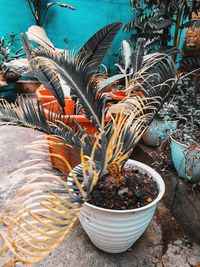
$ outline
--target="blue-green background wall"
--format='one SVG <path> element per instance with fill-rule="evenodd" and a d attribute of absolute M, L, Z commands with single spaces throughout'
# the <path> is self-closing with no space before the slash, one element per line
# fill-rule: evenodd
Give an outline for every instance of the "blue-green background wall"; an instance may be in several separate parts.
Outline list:
<path fill-rule="evenodd" d="M 55 6 L 50 9 L 44 25 L 48 35 L 55 45 L 60 48 L 66 48 L 66 44 L 64 41 L 65 37 L 68 41 L 67 46 L 70 48 L 80 48 L 83 43 L 94 33 L 99 29 L 109 23 L 117 21 L 125 23 L 131 19 L 131 8 L 128 0 L 67 0 L 62 2 L 64 2 L 77 7 L 75 11 Z M 34 20 L 28 5 L 27 0 L 0 0 L 0 36 L 8 34 L 11 32 L 17 33 L 24 32 L 28 29 L 28 27 L 34 24 Z M 115 42 L 112 50 L 116 51 L 119 47 L 121 41 L 126 34 L 121 32 Z"/>
<path fill-rule="evenodd" d="M 66 9 L 58 6 L 54 6 L 50 9 L 43 28 L 45 28 L 49 37 L 58 48 L 66 48 L 70 49 L 75 48 L 77 51 L 83 44 L 89 38 L 98 30 L 107 24 L 118 21 L 124 23 L 126 23 L 131 20 L 132 14 L 129 0 L 64 0 L 62 1 L 76 7 L 75 11 Z M 20 32 L 25 32 L 31 25 L 35 24 L 35 21 L 28 5 L 28 0 L 0 0 L 0 37 L 13 32 L 18 34 L 18 38 L 13 50 L 15 50 L 21 46 L 19 36 Z M 122 39 L 128 39 L 129 37 L 126 33 L 121 31 L 116 38 L 110 51 L 115 53 L 119 50 Z M 109 66 L 113 66 L 114 61 L 118 59 L 109 55 L 109 59 L 107 56 L 106 62 Z M 181 47 L 183 43 L 185 34 L 183 33 L 181 40 Z M 172 29 L 172 36 L 175 30 Z M 67 41 L 67 45 L 64 41 L 65 38 Z"/>

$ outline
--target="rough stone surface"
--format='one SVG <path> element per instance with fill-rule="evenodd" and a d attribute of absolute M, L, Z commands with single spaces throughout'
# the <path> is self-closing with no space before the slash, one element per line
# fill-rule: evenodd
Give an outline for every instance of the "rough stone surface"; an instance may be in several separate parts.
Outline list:
<path fill-rule="evenodd" d="M 173 217 L 163 203 L 160 203 L 153 220 L 144 234 L 133 246 L 130 250 L 122 254 L 112 255 L 103 252 L 94 247 L 85 233 L 78 221 L 74 228 L 64 241 L 54 252 L 41 262 L 33 266 L 36 267 L 81 267 L 85 266 L 90 267 L 186 267 L 197 266 L 200 262 L 200 247 L 190 240 L 182 228 Z M 0 206 L 4 205 L 11 186 L 15 182 L 15 176 L 10 173 L 15 170 L 18 164 L 25 160 L 30 159 L 32 156 L 27 155 L 25 145 L 30 144 L 39 134 L 34 131 L 16 127 L 6 126 L 0 128 L 0 140 L 1 154 L 0 167 L 1 171 L 0 176 Z M 24 264 L 16 264 L 16 266 L 24 267 Z"/>

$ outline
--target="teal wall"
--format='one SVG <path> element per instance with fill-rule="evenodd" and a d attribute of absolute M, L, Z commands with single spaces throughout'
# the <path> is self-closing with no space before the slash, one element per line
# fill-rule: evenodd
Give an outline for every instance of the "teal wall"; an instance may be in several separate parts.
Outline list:
<path fill-rule="evenodd" d="M 67 0 L 65 2 L 74 6 L 77 10 L 74 11 L 55 6 L 50 9 L 44 26 L 50 38 L 57 47 L 62 48 L 66 48 L 64 38 L 68 39 L 67 47 L 79 49 L 83 43 L 94 33 L 99 29 L 109 23 L 119 21 L 124 23 L 129 21 L 132 16 L 129 1 L 130 0 Z M 34 21 L 26 0 L 0 0 L 0 37 L 14 31 L 16 33 L 25 32 L 34 22 Z M 121 32 L 116 40 L 112 49 L 114 51 L 119 50 L 121 39 L 126 38 L 126 34 Z"/>
<path fill-rule="evenodd" d="M 20 31 L 21 32 L 25 32 L 28 27 L 35 22 L 30 11 L 26 0 L 0 0 L 0 37 L 5 36 L 13 32 L 18 34 L 15 45 L 16 45 L 16 48 L 20 47 L 19 38 Z"/>
<path fill-rule="evenodd" d="M 118 21 L 124 23 L 130 21 L 132 17 L 132 14 L 129 0 L 62 0 L 65 2 L 76 7 L 75 11 L 55 6 L 49 9 L 48 15 L 44 25 L 48 35 L 54 44 L 59 48 L 71 48 L 79 49 L 87 39 L 102 27 L 109 23 Z M 0 37 L 12 32 L 20 34 L 20 32 L 25 32 L 29 27 L 35 23 L 34 19 L 28 5 L 27 0 L 0 0 Z M 111 52 L 118 52 L 122 39 L 128 39 L 129 37 L 126 33 L 121 31 L 118 35 L 111 49 Z M 109 61 L 107 57 L 106 63 L 112 66 L 116 58 L 112 57 L 109 57 Z M 20 41 L 18 36 L 16 48 L 21 46 Z M 180 48 L 183 45 L 184 35 L 183 31 Z M 67 45 L 64 41 L 65 37 L 68 40 Z M 174 32 L 172 28 L 172 36 Z"/>

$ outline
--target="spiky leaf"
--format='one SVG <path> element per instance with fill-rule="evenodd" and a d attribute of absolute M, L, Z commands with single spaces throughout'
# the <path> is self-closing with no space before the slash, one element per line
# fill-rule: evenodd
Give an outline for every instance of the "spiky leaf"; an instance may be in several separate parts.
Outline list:
<path fill-rule="evenodd" d="M 79 61 L 84 60 L 86 65 L 88 63 L 92 63 L 90 66 L 89 70 L 91 74 L 92 75 L 98 71 L 101 64 L 109 48 L 122 25 L 121 23 L 113 23 L 111 24 L 106 26 L 93 35 L 84 45 L 80 50 L 78 56 L 81 60 Z"/>

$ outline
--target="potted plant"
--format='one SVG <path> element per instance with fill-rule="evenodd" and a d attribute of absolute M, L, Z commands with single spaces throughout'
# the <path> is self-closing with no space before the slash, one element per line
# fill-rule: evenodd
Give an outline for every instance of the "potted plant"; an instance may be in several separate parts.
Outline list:
<path fill-rule="evenodd" d="M 162 110 L 161 110 L 145 132 L 142 138 L 144 143 L 147 145 L 154 147 L 158 146 L 165 140 L 174 132 L 176 131 L 178 126 L 179 120 L 178 108 L 177 101 L 174 100 L 168 103 L 165 103 Z"/>
<path fill-rule="evenodd" d="M 75 121 L 76 129 L 63 122 L 61 114 L 45 116 L 43 107 L 38 101 L 36 110 L 34 103 L 30 98 L 20 98 L 15 106 L 1 100 L 0 111 L 0 118 L 2 122 L 34 128 L 54 137 L 53 140 L 48 141 L 48 146 L 54 146 L 58 148 L 52 155 L 58 159 L 64 171 L 63 173 L 53 170 L 46 161 L 36 161 L 35 164 L 26 162 L 19 171 L 23 181 L 18 193 L 7 205 L 6 209 L 0 216 L 0 221 L 6 229 L 0 232 L 0 236 L 4 243 L 0 253 L 5 255 L 5 262 L 8 266 L 18 262 L 29 264 L 37 263 L 52 252 L 62 241 L 73 226 L 79 214 L 80 221 L 93 242 L 102 250 L 114 253 L 125 251 L 141 236 L 153 216 L 157 203 L 164 194 L 164 184 L 160 175 L 146 165 L 133 161 L 128 161 L 130 154 L 146 129 L 162 106 L 172 89 L 168 90 L 162 86 L 157 86 L 158 90 L 153 92 L 151 87 L 145 86 L 145 93 L 149 92 L 147 97 L 130 94 L 134 87 L 128 89 L 126 97 L 123 101 L 106 108 L 104 97 L 100 93 L 95 100 L 97 88 L 89 87 L 90 79 L 94 79 L 94 62 L 87 61 L 88 50 L 92 46 L 88 46 L 82 51 L 86 58 L 66 59 L 65 54 L 50 59 L 42 58 L 34 58 L 31 64 L 38 64 L 47 76 L 49 72 L 49 62 L 72 89 L 74 94 L 78 99 L 86 117 L 97 130 L 95 135 L 90 135 Z M 175 79 L 176 70 L 169 56 L 161 55 L 160 60 L 161 65 L 157 74 L 168 79 L 168 75 Z M 39 155 L 46 152 L 47 143 L 42 140 L 33 144 Z M 74 159 L 73 165 L 63 156 L 67 151 Z M 92 59 L 99 59 L 99 55 L 95 52 Z M 105 118 L 110 115 L 110 120 L 106 123 Z M 40 173 L 42 167 L 46 173 Z M 102 235 L 101 229 L 106 229 Z M 111 236 L 114 240 L 114 245 L 111 241 Z M 140 91 L 144 88 L 141 83 Z"/>
<path fill-rule="evenodd" d="M 173 93 L 167 102 L 163 106 L 162 110 L 158 114 L 155 120 L 151 124 L 144 134 L 143 139 L 144 143 L 151 146 L 158 146 L 172 134 L 177 130 L 179 124 L 181 125 L 187 121 L 194 121 L 195 119 L 193 118 L 194 114 L 198 114 L 199 105 L 198 100 L 198 95 L 197 91 L 199 86 L 190 78 L 190 73 L 188 73 L 181 77 L 177 80 L 176 87 Z"/>
<path fill-rule="evenodd" d="M 82 211 L 80 212 L 79 219 L 84 229 L 95 246 L 104 251 L 110 253 L 122 253 L 131 247 L 140 237 L 146 229 L 152 218 L 158 202 L 163 196 L 165 189 L 164 183 L 160 175 L 148 166 L 137 161 L 129 160 L 124 167 L 124 174 L 133 172 L 132 178 L 137 180 L 137 176 L 143 176 L 143 182 L 148 184 L 148 191 L 149 190 L 153 190 L 153 194 L 158 190 L 156 198 L 151 196 L 147 196 L 144 190 L 144 184 L 136 191 L 132 196 L 132 191 L 128 190 L 126 186 L 129 181 L 123 182 L 123 187 L 118 188 L 120 184 L 116 184 L 112 181 L 104 177 L 105 180 L 97 184 L 88 200 L 84 203 Z M 121 203 L 121 208 L 118 202 L 122 201 L 123 198 L 126 203 L 133 201 L 136 205 L 131 208 L 127 204 L 127 207 Z M 143 193 L 146 195 L 146 204 L 144 206 L 138 201 Z M 149 184 L 149 178 L 150 176 L 157 185 L 157 190 Z M 105 182 L 107 181 L 110 188 L 105 188 Z M 109 195 L 113 197 L 111 198 L 105 197 Z"/>
<path fill-rule="evenodd" d="M 60 160 L 60 164 L 69 170 L 71 174 L 67 183 L 62 180 L 67 173 L 60 174 L 48 168 L 48 164 L 44 164 L 46 174 L 36 178 L 36 173 L 32 170 L 41 167 L 41 162 L 38 166 L 26 166 L 20 170 L 25 183 L 21 188 L 19 194 L 22 198 L 15 197 L 15 203 L 19 204 L 12 217 L 5 213 L 0 216 L 1 220 L 8 229 L 8 233 L 0 234 L 6 244 L 1 252 L 7 252 L 8 247 L 14 249 L 14 258 L 9 259 L 10 265 L 19 261 L 25 264 L 30 264 L 38 262 L 52 251 L 62 240 L 74 223 L 83 203 L 85 203 L 79 217 L 84 228 L 96 246 L 105 251 L 117 253 L 127 250 L 140 236 L 144 232 L 154 213 L 157 203 L 164 194 L 164 184 L 160 175 L 146 165 L 131 160 L 123 167 L 125 161 L 145 128 L 146 119 L 153 115 L 155 110 L 153 109 L 151 115 L 147 113 L 144 120 L 144 108 L 140 109 L 140 114 L 129 113 L 130 103 L 123 103 L 123 108 L 127 112 L 118 113 L 109 126 L 99 131 L 94 140 L 85 134 L 79 135 L 67 130 L 69 126 L 63 125 L 60 129 L 57 119 L 47 121 L 43 115 L 42 106 L 40 106 L 39 116 L 37 116 L 30 101 L 26 100 L 19 102 L 20 106 L 13 112 L 6 102 L 2 103 L 1 110 L 1 119 L 7 121 L 28 125 L 27 114 L 38 120 L 33 122 L 35 128 L 57 134 L 56 140 L 49 142 L 49 145 L 56 145 L 59 149 L 53 153 Z M 119 202 L 124 198 L 126 206 L 110 209 L 98 207 L 94 201 L 98 201 L 97 188 L 107 181 L 109 191 L 113 187 L 113 192 L 118 188 L 116 195 L 120 198 Z M 81 169 L 73 168 L 61 154 L 66 151 L 76 158 L 81 156 Z M 128 189 L 124 179 L 124 175 L 129 175 L 130 181 L 136 181 L 135 194 L 133 189 Z M 102 244 L 102 235 L 94 230 L 102 223 L 105 230 L 104 235 L 108 239 Z M 138 104 L 146 100 L 136 97 L 131 101 L 133 110 L 138 109 Z M 25 229 L 33 223 L 29 238 Z M 151 100 L 146 107 L 149 113 L 152 104 Z M 128 205 L 127 200 L 132 200 L 132 205 L 128 211 Z M 34 252 L 29 251 L 28 244 L 34 247 Z M 97 196 L 97 200 L 90 198 L 90 192 L 93 192 L 93 197 Z M 114 244 L 107 240 L 115 236 Z M 73 144 L 76 149 L 72 151 L 68 146 Z M 43 145 L 35 144 L 40 151 Z M 104 223 L 110 220 L 111 227 Z M 102 146 L 103 142 L 107 142 L 104 150 Z M 145 197 L 140 204 L 141 194 Z M 95 236 L 91 237 L 91 232 L 96 232 Z M 66 138 L 60 136 L 66 132 Z M 26 173 L 27 167 L 32 173 Z M 36 253 L 42 246 L 42 252 Z M 108 174 L 114 175 L 110 180 Z M 23 109 L 26 114 L 20 114 Z M 33 109 L 30 115 L 29 108 Z M 146 191 L 143 185 L 147 184 Z M 77 153 L 78 146 L 81 151 Z M 107 196 L 109 192 L 103 191 Z M 13 202 L 10 207 L 15 207 Z M 35 194 L 32 186 L 36 189 Z M 125 121 L 123 125 L 120 120 Z M 129 134 L 135 132 L 134 136 Z M 33 235 L 37 236 L 35 241 Z M 14 118 L 18 117 L 16 122 Z M 69 137 L 70 133 L 74 135 Z"/>
<path fill-rule="evenodd" d="M 23 54 L 20 54 L 21 49 L 18 49 L 14 54 L 12 51 L 12 47 L 15 41 L 16 35 L 17 34 L 11 34 L 7 37 L 2 37 L 0 40 L 0 74 L 1 72 L 0 79 L 0 97 L 3 98 L 7 99 L 9 101 L 15 101 L 15 100 L 17 96 L 16 83 L 19 79 L 21 76 L 12 71 L 6 66 L 6 62 L 8 62 L 14 59 L 20 58 Z"/>
<path fill-rule="evenodd" d="M 200 106 L 198 88 L 195 83 L 194 85 L 187 86 L 188 84 L 186 80 L 185 83 L 182 87 L 182 94 L 179 98 L 179 104 L 180 113 L 184 119 L 182 124 L 180 124 L 179 129 L 172 135 L 171 140 L 171 150 L 172 158 L 175 168 L 179 175 L 179 176 L 192 182 L 198 182 L 200 179 L 200 166 L 199 159 L 200 155 L 199 151 L 200 143 L 199 136 L 200 116 L 200 112 L 199 108 Z"/>
<path fill-rule="evenodd" d="M 173 75 L 170 70 L 175 68 L 174 62 L 170 62 L 170 68 L 166 71 L 165 76 L 162 71 L 161 62 L 165 61 L 169 65 L 169 61 L 167 61 L 167 54 L 169 57 L 179 52 L 179 50 L 175 49 L 166 49 L 164 53 L 148 53 L 147 48 L 147 42 L 145 38 L 138 38 L 136 44 L 135 49 L 130 41 L 123 40 L 121 46 L 121 53 L 119 57 L 119 63 L 115 64 L 119 71 L 119 73 L 114 75 L 106 80 L 102 81 L 98 87 L 99 91 L 104 91 L 105 88 L 113 84 L 120 79 L 122 86 L 113 92 L 116 96 L 121 95 L 125 95 L 127 90 L 129 90 L 129 93 L 136 94 L 142 96 L 148 96 L 155 95 L 156 91 L 162 91 L 166 92 L 173 83 L 175 81 L 172 79 Z M 158 69 L 161 68 L 161 71 Z M 145 89 L 148 88 L 148 90 Z"/>
<path fill-rule="evenodd" d="M 112 84 L 115 80 L 120 79 L 124 79 L 127 88 L 134 94 L 140 95 L 142 97 L 146 96 L 150 96 L 156 94 L 156 90 L 161 90 L 161 84 L 163 81 L 163 90 L 169 89 L 171 83 L 170 78 L 171 74 L 166 72 L 166 76 L 158 75 L 154 73 L 159 72 L 159 67 L 160 61 L 162 54 L 155 55 L 155 53 L 147 54 L 146 43 L 146 39 L 142 38 L 138 38 L 135 50 L 130 42 L 123 40 L 121 48 L 121 59 L 119 64 L 116 64 L 119 70 L 120 70 L 120 74 L 115 75 L 109 78 L 104 81 L 99 85 L 99 89 L 103 90 L 105 86 Z M 161 141 L 166 139 L 171 133 L 177 129 L 178 123 L 178 111 L 177 102 L 175 98 L 173 97 L 169 104 L 166 103 L 163 107 L 159 112 L 154 120 L 146 131 L 143 136 L 143 140 L 147 145 L 154 146 L 158 146 L 161 142 Z M 169 50 L 164 51 L 168 54 L 171 55 L 179 51 L 177 50 Z M 123 90 L 123 86 L 121 91 L 113 92 L 117 97 L 117 93 L 126 94 L 126 91 Z"/>
<path fill-rule="evenodd" d="M 190 77 L 182 80 L 182 83 L 179 83 L 178 93 L 177 101 L 178 101 L 177 105 L 179 108 L 179 117 L 182 122 L 179 126 L 177 131 L 171 136 L 171 148 L 172 160 L 174 164 L 176 170 L 179 176 L 192 182 L 198 182 L 200 178 L 199 165 L 199 130 L 200 112 L 199 108 L 200 106 L 198 88 L 196 82 L 192 81 Z"/>
<path fill-rule="evenodd" d="M 196 183 L 200 181 L 200 139 L 199 128 L 200 124 L 199 124 L 195 126 L 195 122 L 190 128 L 188 124 L 183 128 L 178 130 L 171 136 L 171 150 L 172 160 L 175 168 L 179 176 L 189 181 Z"/>

